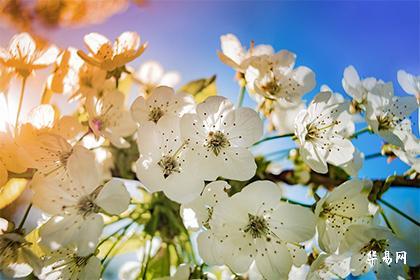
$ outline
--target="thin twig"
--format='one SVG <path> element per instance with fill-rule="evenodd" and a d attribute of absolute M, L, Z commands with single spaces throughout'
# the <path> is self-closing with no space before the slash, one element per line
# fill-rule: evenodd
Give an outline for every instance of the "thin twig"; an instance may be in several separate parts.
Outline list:
<path fill-rule="evenodd" d="M 388 202 L 380 198 L 379 197 L 378 201 L 385 205 L 394 211 L 399 214 L 413 223 L 418 226 L 420 226 L 420 222 L 416 221 L 416 220 L 400 210 L 399 209 Z"/>

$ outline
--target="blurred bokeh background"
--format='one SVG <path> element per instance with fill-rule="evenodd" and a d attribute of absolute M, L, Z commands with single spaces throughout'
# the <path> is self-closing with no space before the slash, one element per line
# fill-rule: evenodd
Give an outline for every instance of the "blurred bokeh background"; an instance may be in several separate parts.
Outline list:
<path fill-rule="evenodd" d="M 143 40 L 150 42 L 145 54 L 130 65 L 136 68 L 146 60 L 157 60 L 168 70 L 178 70 L 182 75 L 182 83 L 216 74 L 219 94 L 235 100 L 239 89 L 232 70 L 220 62 L 216 54 L 220 47 L 219 36 L 228 33 L 234 33 L 247 46 L 253 39 L 256 43 L 272 44 L 276 50 L 287 49 L 297 54 L 297 65 L 306 65 L 316 72 L 317 88 L 304 98 L 309 101 L 322 84 L 327 84 L 336 92 L 344 93 L 341 84 L 344 67 L 353 64 L 362 77 L 373 76 L 383 80 L 394 82 L 396 95 L 405 95 L 397 83 L 396 74 L 399 68 L 420 75 L 420 1 L 415 1 L 175 1 L 144 1 L 112 0 L 93 1 L 61 0 L 40 1 L 24 0 L 18 1 L 0 0 L 0 45 L 6 47 L 13 34 L 22 30 L 30 30 L 38 36 L 63 48 L 70 47 L 83 48 L 83 36 L 90 32 L 99 32 L 113 39 L 126 30 L 138 32 Z M 416 189 L 396 188 L 387 192 L 384 198 L 413 216 L 420 219 L 420 192 Z M 382 178 L 394 173 L 401 174 L 407 170 L 407 166 L 398 159 L 388 163 L 384 157 L 366 160 L 359 177 L 368 178 Z M 379 137 L 365 134 L 355 140 L 355 145 L 367 155 L 379 152 L 382 143 Z M 290 140 L 280 140 L 262 145 L 254 152 L 262 154 L 294 146 Z M 415 239 L 420 240 L 420 232 L 405 220 L 387 211 L 393 222 L 404 228 L 406 233 L 415 235 Z M 39 100 L 44 76 L 41 72 L 37 78 L 30 81 L 31 87 L 30 95 L 35 103 Z M 294 187 L 287 189 L 289 197 L 305 201 L 307 196 L 305 188 Z M 419 136 L 417 111 L 412 118 L 415 133 Z M 244 103 L 249 106 L 255 106 L 248 96 Z M 278 164 L 286 164 L 280 158 Z"/>

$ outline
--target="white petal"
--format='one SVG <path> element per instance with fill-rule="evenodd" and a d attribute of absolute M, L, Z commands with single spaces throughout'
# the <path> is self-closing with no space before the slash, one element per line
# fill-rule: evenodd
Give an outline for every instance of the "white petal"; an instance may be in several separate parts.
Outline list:
<path fill-rule="evenodd" d="M 79 275 L 78 279 L 83 280 L 96 280 L 100 279 L 101 273 L 102 268 L 100 260 L 95 256 L 91 256 L 85 266 L 82 269 L 82 270 Z"/>
<path fill-rule="evenodd" d="M 413 95 L 418 96 L 419 96 L 420 92 L 420 88 L 419 87 L 420 83 L 420 79 L 415 77 L 415 76 L 410 74 L 403 70 L 399 70 L 397 74 L 397 78 L 400 85 L 403 89 L 406 92 Z"/>
<path fill-rule="evenodd" d="M 259 271 L 266 279 L 287 279 L 289 273 L 292 266 L 292 259 L 286 246 L 282 244 L 278 244 L 273 240 L 270 242 L 266 242 L 259 239 L 257 242 L 263 243 L 259 247 L 259 251 L 256 260 L 256 264 Z"/>
<path fill-rule="evenodd" d="M 312 212 L 308 209 L 301 206 L 285 203 L 281 203 L 280 205 L 272 215 L 270 221 L 270 227 L 275 235 L 282 240 L 290 242 L 300 242 L 308 240 L 314 236 L 315 232 L 315 217 Z"/>
<path fill-rule="evenodd" d="M 257 113 L 253 110 L 249 108 L 244 108 L 242 107 L 235 110 L 234 126 L 229 132 L 229 139 L 230 143 L 236 146 L 243 147 L 249 147 L 261 138 L 263 133 L 263 124 L 260 118 Z"/>
<path fill-rule="evenodd" d="M 197 240 L 198 251 L 200 256 L 206 264 L 211 265 L 223 265 L 222 255 L 221 254 L 219 246 L 220 246 L 220 242 L 214 235 L 211 231 L 203 231 L 198 235 Z"/>
<path fill-rule="evenodd" d="M 84 36 L 84 41 L 89 50 L 92 54 L 96 54 L 102 46 L 102 45 L 106 44 L 110 44 L 110 41 L 104 36 L 100 34 L 96 33 L 90 33 Z"/>
<path fill-rule="evenodd" d="M 115 179 L 112 179 L 104 185 L 95 201 L 95 203 L 108 213 L 112 215 L 116 215 L 120 214 L 127 209 L 130 202 L 130 196 L 123 182 Z"/>
<path fill-rule="evenodd" d="M 221 41 L 221 48 L 224 54 L 225 55 L 236 63 L 239 64 L 241 63 L 243 59 L 245 54 L 242 46 L 240 42 L 236 36 L 232 34 L 225 34 L 227 35 L 222 35 L 220 39 Z"/>

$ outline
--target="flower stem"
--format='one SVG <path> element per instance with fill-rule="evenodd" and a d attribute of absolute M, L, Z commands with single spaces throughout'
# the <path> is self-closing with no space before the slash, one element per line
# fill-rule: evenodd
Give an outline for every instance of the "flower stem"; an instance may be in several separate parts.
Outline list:
<path fill-rule="evenodd" d="M 123 230 L 119 236 L 118 235 L 117 239 L 112 245 L 104 257 L 101 261 L 102 265 L 103 263 L 102 274 L 106 269 L 111 260 L 107 260 L 111 253 L 121 240 L 125 235 L 125 234 L 129 228 L 133 223 L 130 223 L 123 228 L 119 230 L 119 231 Z"/>
<path fill-rule="evenodd" d="M 16 118 L 15 123 L 15 135 L 17 134 L 19 119 L 20 114 L 21 112 L 24 96 L 26 83 L 27 77 L 22 77 L 21 89 L 18 106 Z"/>
<path fill-rule="evenodd" d="M 238 98 L 237 105 L 236 107 L 238 108 L 242 106 L 244 100 L 245 92 L 246 87 L 245 86 L 241 86 L 240 91 Z"/>
<path fill-rule="evenodd" d="M 313 206 L 311 205 L 305 204 L 297 201 L 286 198 L 281 198 L 281 201 L 284 201 L 292 204 L 299 205 L 303 207 L 310 208 Z"/>
<path fill-rule="evenodd" d="M 348 138 L 353 139 L 353 138 L 357 139 L 359 135 L 361 135 L 367 132 L 371 132 L 371 129 L 368 127 L 366 127 L 356 132 Z"/>
<path fill-rule="evenodd" d="M 418 226 L 420 226 L 420 222 L 416 221 L 416 220 L 400 210 L 391 204 L 386 201 L 382 199 L 378 199 L 378 201 L 382 203 L 391 209 L 399 214 L 413 223 Z"/>
<path fill-rule="evenodd" d="M 292 133 L 288 133 L 290 134 L 278 135 L 272 136 L 264 138 L 260 140 L 253 144 L 253 146 L 256 146 L 264 142 L 276 139 L 290 137 L 292 137 L 296 134 Z"/>
<path fill-rule="evenodd" d="M 383 209 L 380 209 L 380 213 L 386 224 L 389 229 L 395 234 L 395 232 L 392 226 L 385 213 Z"/>
<path fill-rule="evenodd" d="M 32 207 L 32 203 L 30 203 L 27 208 L 21 221 L 17 229 L 18 231 L 22 229 L 25 222 L 27 218 Z"/>
<path fill-rule="evenodd" d="M 381 157 L 384 155 L 380 152 L 372 154 L 369 155 L 366 155 L 364 159 L 366 160 L 375 158 L 380 157 Z"/>

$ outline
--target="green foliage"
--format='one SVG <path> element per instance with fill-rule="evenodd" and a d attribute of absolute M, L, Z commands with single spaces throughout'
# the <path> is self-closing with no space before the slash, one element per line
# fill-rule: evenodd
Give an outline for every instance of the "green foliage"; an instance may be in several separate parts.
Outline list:
<path fill-rule="evenodd" d="M 146 275 L 145 279 L 152 280 L 160 277 L 164 277 L 170 275 L 170 269 L 171 263 L 170 252 L 169 247 L 165 244 L 163 244 L 155 255 L 149 262 L 147 266 Z"/>
<path fill-rule="evenodd" d="M 139 153 L 138 148 L 136 143 L 132 138 L 125 139 L 130 143 L 130 148 L 122 149 L 111 146 L 110 149 L 114 162 L 112 170 L 112 177 L 118 177 L 126 179 L 135 179 L 136 177 L 135 173 L 133 172 L 132 167 L 135 162 L 139 157 Z"/>

